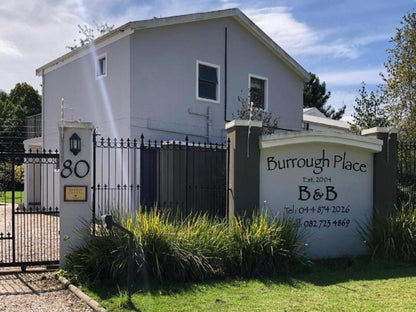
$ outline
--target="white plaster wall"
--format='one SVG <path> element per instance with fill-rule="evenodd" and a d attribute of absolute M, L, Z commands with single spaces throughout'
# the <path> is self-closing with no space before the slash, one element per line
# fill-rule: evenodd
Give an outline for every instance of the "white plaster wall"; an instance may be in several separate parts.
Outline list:
<path fill-rule="evenodd" d="M 203 117 L 189 114 L 189 110 L 203 114 L 210 108 L 212 116 L 212 134 L 210 140 L 214 142 L 224 141 L 225 69 L 225 28 L 228 28 L 228 40 L 227 119 L 232 119 L 240 105 L 237 98 L 242 92 L 246 94 L 248 90 L 248 73 L 268 78 L 268 94 L 269 110 L 279 117 L 279 126 L 294 129 L 301 129 L 303 81 L 284 63 L 232 18 L 214 20 L 136 31 L 131 37 L 131 116 L 132 134 L 137 137 L 142 133 L 151 139 L 171 138 L 183 140 L 186 134 L 191 135 L 191 139 L 205 141 L 207 134 L 207 120 Z M 212 103 L 196 99 L 196 60 L 208 62 L 220 66 L 220 103 Z M 164 131 L 156 131 L 156 127 Z"/>
<path fill-rule="evenodd" d="M 313 258 L 331 258 L 364 254 L 366 251 L 358 232 L 359 224 L 363 225 L 372 220 L 373 198 L 373 152 L 366 150 L 340 144 L 308 143 L 306 144 L 296 144 L 262 149 L 260 161 L 260 207 L 264 207 L 274 216 L 292 218 L 297 220 L 303 240 L 307 245 L 305 249 L 306 253 Z M 290 168 L 282 169 L 274 169 L 274 163 L 266 159 L 273 156 L 273 161 L 304 158 L 305 159 L 318 159 L 323 157 L 323 149 L 325 153 L 325 158 L 329 158 L 329 167 L 325 167 L 322 172 L 317 168 L 292 168 L 293 160 L 288 160 Z M 334 155 L 345 159 L 348 167 L 348 161 L 357 163 L 356 169 L 360 168 L 366 172 L 342 169 L 343 160 L 334 165 Z M 308 197 L 306 192 L 300 193 L 299 187 L 306 187 L 311 194 L 309 200 L 299 200 Z M 312 199 L 316 191 L 325 194 L 319 199 Z M 333 201 L 334 193 L 330 191 L 326 200 L 326 187 L 336 192 L 337 196 Z M 301 167 L 304 161 L 300 161 Z"/>
<path fill-rule="evenodd" d="M 43 147 L 47 149 L 58 149 L 58 122 L 61 118 L 61 99 L 65 98 L 65 120 L 73 120 L 91 122 L 97 127 L 103 136 L 118 137 L 130 137 L 129 117 L 130 111 L 130 87 L 129 80 L 130 72 L 129 61 L 130 45 L 129 36 L 105 47 L 57 68 L 45 74 L 43 84 L 43 110 L 44 114 Z M 107 56 L 107 77 L 96 80 L 95 69 L 95 57 L 105 53 Z"/>
<path fill-rule="evenodd" d="M 84 238 L 82 234 L 92 217 L 91 191 L 92 157 L 92 146 L 87 142 L 91 141 L 92 129 L 92 124 L 88 123 L 62 123 L 62 134 L 60 145 L 62 149 L 60 156 L 60 184 L 59 188 L 60 192 L 59 204 L 60 212 L 60 267 L 65 266 L 67 255 L 84 244 Z M 86 187 L 86 201 L 71 201 L 65 200 L 65 187 L 72 187 Z M 71 152 L 69 146 L 70 137 L 75 133 L 81 138 L 81 150 L 76 156 Z"/>

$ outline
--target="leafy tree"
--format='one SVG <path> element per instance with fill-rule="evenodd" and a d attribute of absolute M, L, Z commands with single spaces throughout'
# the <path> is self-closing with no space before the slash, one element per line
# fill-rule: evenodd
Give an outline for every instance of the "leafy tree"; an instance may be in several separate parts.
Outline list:
<path fill-rule="evenodd" d="M 36 90 L 30 85 L 25 82 L 21 83 L 17 83 L 14 88 L 10 92 L 8 98 L 11 103 L 15 106 L 20 106 L 25 112 L 25 116 L 29 116 L 41 113 L 41 105 L 42 101 L 40 96 L 37 90 Z"/>
<path fill-rule="evenodd" d="M 79 25 L 78 23 L 78 33 L 82 36 L 78 39 L 74 39 L 74 45 L 72 46 L 67 46 L 65 47 L 71 50 L 71 51 L 83 46 L 94 40 L 94 39 L 112 31 L 114 29 L 114 25 L 111 25 L 111 26 L 106 23 L 100 24 L 96 24 L 95 22 L 95 28 L 85 24 L 83 25 Z"/>
<path fill-rule="evenodd" d="M 0 149 L 7 149 L 12 147 L 15 149 L 23 149 L 23 141 L 25 138 L 25 117 L 40 113 L 41 111 L 41 97 L 35 89 L 28 84 L 23 82 L 24 83 L 17 83 L 10 93 L 0 92 Z"/>
<path fill-rule="evenodd" d="M 391 116 L 391 123 L 400 129 L 400 136 L 409 139 L 416 139 L 416 13 L 412 12 L 405 16 L 401 22 L 401 27 L 397 29 L 395 36 L 390 39 L 394 46 L 387 50 L 388 54 L 387 62 L 384 64 L 387 72 L 386 75 L 381 75 L 385 83 L 385 87 L 384 92 L 389 101 L 387 108 Z"/>
<path fill-rule="evenodd" d="M 368 94 L 365 83 L 363 81 L 361 87 L 359 91 L 359 97 L 355 98 L 356 105 L 354 107 L 353 120 L 351 124 L 351 128 L 352 132 L 359 134 L 363 129 L 368 129 L 374 127 L 384 127 L 389 125 L 389 121 L 384 105 L 385 100 L 381 91 L 374 92 L 372 91 Z"/>
<path fill-rule="evenodd" d="M 310 73 L 310 80 L 304 84 L 303 99 L 303 104 L 304 108 L 315 107 L 320 111 L 327 117 L 333 119 L 338 120 L 342 118 L 345 112 L 346 107 L 345 105 L 337 111 L 326 103 L 331 96 L 331 92 L 326 90 L 326 82 L 320 82 L 319 77 L 312 73 Z"/>

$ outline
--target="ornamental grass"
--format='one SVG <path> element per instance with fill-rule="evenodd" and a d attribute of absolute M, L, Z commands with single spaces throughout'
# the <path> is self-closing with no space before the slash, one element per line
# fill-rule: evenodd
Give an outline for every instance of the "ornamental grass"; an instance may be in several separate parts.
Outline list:
<path fill-rule="evenodd" d="M 287 272 L 305 263 L 305 257 L 299 253 L 299 239 L 298 226 L 291 221 L 275 219 L 271 219 L 265 214 L 255 214 L 250 218 L 234 218 L 229 222 L 224 219 L 213 219 L 204 214 L 192 214 L 186 218 L 173 217 L 166 213 L 155 208 L 150 210 L 138 210 L 134 216 L 117 216 L 116 221 L 134 233 L 134 273 L 136 282 L 155 282 L 159 283 L 170 282 L 194 281 L 235 276 L 252 276 L 272 273 Z M 128 237 L 115 229 L 110 231 L 99 225 L 94 236 L 88 230 L 84 230 L 85 242 L 83 247 L 73 252 L 67 259 L 69 273 L 74 277 L 85 282 L 98 282 L 104 280 L 119 282 L 125 279 L 127 273 L 128 253 Z"/>
<path fill-rule="evenodd" d="M 360 233 L 365 243 L 369 248 L 373 258 L 380 258 L 393 259 L 403 261 L 407 261 L 416 262 L 416 214 L 415 205 L 409 201 L 406 203 L 402 203 L 390 216 L 385 216 L 375 211 L 375 213 L 372 224 L 370 222 L 368 225 L 360 227 Z"/>

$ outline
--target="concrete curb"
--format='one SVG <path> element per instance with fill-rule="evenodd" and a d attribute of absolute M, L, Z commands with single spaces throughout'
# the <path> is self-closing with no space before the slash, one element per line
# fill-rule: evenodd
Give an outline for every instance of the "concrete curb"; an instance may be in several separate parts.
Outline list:
<path fill-rule="evenodd" d="M 83 292 L 78 288 L 72 284 L 65 278 L 61 276 L 57 275 L 56 274 L 57 279 L 69 290 L 82 300 L 90 307 L 96 312 L 107 312 L 105 311 L 107 310 L 100 306 L 98 302 L 91 298 Z"/>

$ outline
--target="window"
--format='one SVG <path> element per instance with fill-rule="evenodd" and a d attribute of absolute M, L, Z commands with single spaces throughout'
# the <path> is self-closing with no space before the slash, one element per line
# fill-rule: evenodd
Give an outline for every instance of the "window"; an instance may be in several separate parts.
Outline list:
<path fill-rule="evenodd" d="M 219 103 L 219 66 L 203 62 L 197 61 L 197 99 L 201 100 L 205 100 L 214 102 Z"/>
<path fill-rule="evenodd" d="M 96 69 L 96 77 L 98 78 L 107 76 L 107 59 L 105 54 L 98 57 L 97 56 Z"/>
<path fill-rule="evenodd" d="M 253 106 L 256 108 L 261 108 L 259 109 L 267 110 L 267 87 L 268 82 L 267 78 L 259 77 L 260 76 L 249 75 L 249 85 L 250 101 L 253 102 Z"/>

